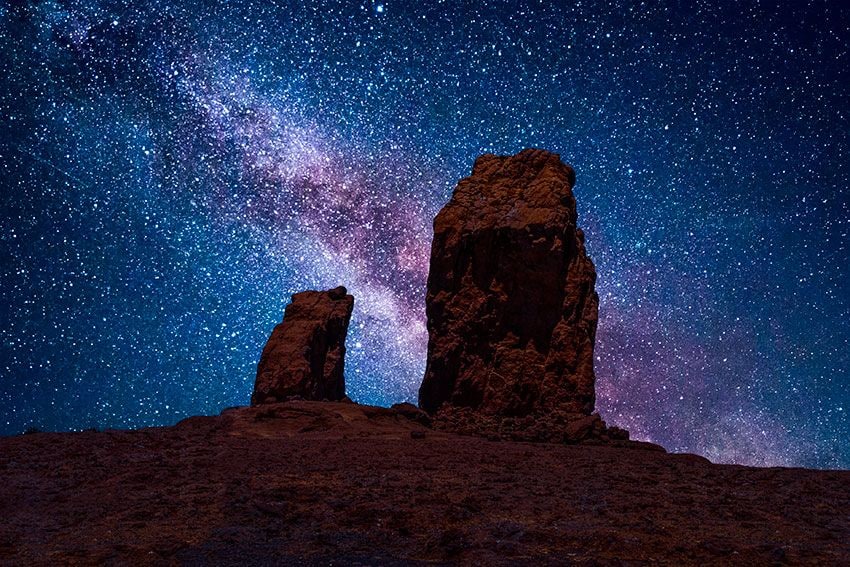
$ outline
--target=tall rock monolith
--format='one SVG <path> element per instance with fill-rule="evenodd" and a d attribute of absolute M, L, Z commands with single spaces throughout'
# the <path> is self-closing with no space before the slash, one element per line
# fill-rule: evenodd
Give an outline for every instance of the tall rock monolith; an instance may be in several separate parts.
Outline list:
<path fill-rule="evenodd" d="M 584 417 L 588 428 L 605 428 L 593 411 L 595 402 L 593 358 L 598 306 L 595 267 L 585 252 L 584 235 L 577 227 L 576 202 L 572 191 L 575 181 L 575 171 L 556 154 L 530 148 L 512 156 L 483 155 L 476 160 L 471 175 L 458 183 L 452 197 L 435 218 L 426 303 L 429 338 L 426 372 L 419 393 L 419 406 L 432 415 L 442 409 L 461 408 L 486 416 L 515 419 L 558 414 L 561 425 L 574 430 Z"/>

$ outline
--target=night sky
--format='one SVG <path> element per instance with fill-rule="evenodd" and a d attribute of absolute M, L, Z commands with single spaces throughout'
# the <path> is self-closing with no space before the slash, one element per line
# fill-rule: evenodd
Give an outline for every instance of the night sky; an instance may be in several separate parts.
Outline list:
<path fill-rule="evenodd" d="M 576 168 L 579 217 L 597 273 L 601 306 L 597 348 L 598 408 L 605 420 L 675 451 L 697 452 L 719 462 L 850 468 L 850 190 L 850 11 L 835 3 L 715 2 L 576 3 L 394 2 L 179 2 L 25 2 L 0 3 L 0 212 L 0 433 L 173 424 L 184 417 L 248 403 L 259 353 L 294 291 L 345 285 L 356 298 L 346 361 L 347 392 L 358 402 L 383 405 L 416 398 L 425 363 L 424 294 L 433 217 L 480 153 L 512 154 L 531 146 L 555 151 Z"/>

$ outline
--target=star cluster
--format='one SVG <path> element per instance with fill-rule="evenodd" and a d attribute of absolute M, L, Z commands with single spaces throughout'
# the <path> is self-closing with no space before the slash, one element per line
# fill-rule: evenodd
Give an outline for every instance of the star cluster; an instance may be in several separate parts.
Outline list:
<path fill-rule="evenodd" d="M 720 462 L 850 468 L 850 277 L 850 214 L 848 140 L 850 105 L 850 11 L 827 2 L 780 3 L 576 2 L 311 2 L 17 1 L 0 5 L 0 184 L 0 433 L 13 434 L 30 427 L 59 430 L 170 424 L 183 417 L 247 403 L 260 350 L 293 291 L 345 285 L 356 297 L 345 376 L 352 399 L 380 405 L 415 399 L 425 360 L 424 298 L 432 219 L 477 155 L 541 147 L 558 153 L 577 170 L 579 221 L 598 272 L 601 305 L 597 348 L 598 408 L 607 421 L 677 451 L 697 452 Z"/>

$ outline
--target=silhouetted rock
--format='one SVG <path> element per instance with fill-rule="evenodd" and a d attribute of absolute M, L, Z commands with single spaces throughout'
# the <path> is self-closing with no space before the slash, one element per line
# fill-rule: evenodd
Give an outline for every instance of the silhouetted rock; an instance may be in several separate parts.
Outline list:
<path fill-rule="evenodd" d="M 629 431 L 616 426 L 612 426 L 607 428 L 607 432 L 608 436 L 612 439 L 621 440 L 629 440 L 630 436 Z"/>
<path fill-rule="evenodd" d="M 504 417 L 540 416 L 555 413 L 590 416 L 595 404 L 593 358 L 598 306 L 594 265 L 585 253 L 583 233 L 576 226 L 576 204 L 571 190 L 576 178 L 573 169 L 560 161 L 559 155 L 540 150 L 525 150 L 514 156 L 483 155 L 476 160 L 471 176 L 460 181 L 451 199 L 435 219 L 427 293 L 428 353 L 426 373 L 419 392 L 419 406 L 431 414 L 441 409 L 469 408 L 481 415 Z M 569 430 L 571 438 L 583 435 L 583 428 Z"/>
<path fill-rule="evenodd" d="M 411 403 L 404 402 L 392 405 L 390 409 L 394 410 L 399 414 L 407 419 L 418 423 L 427 427 L 431 426 L 431 417 L 425 412 Z"/>
<path fill-rule="evenodd" d="M 308 400 L 342 400 L 345 396 L 344 371 L 345 341 L 354 301 L 343 286 L 327 291 L 306 291 L 294 294 L 291 302 L 286 308 L 283 321 L 275 327 L 262 353 L 258 366 L 254 391 L 250 402 L 254 405 L 296 398 Z"/>

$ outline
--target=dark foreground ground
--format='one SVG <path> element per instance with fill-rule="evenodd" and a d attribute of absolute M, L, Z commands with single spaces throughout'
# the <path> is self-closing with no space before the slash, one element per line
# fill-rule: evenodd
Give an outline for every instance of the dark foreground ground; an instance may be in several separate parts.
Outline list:
<path fill-rule="evenodd" d="M 850 472 L 712 465 L 700 457 L 638 449 L 501 442 L 429 431 L 415 439 L 410 432 L 426 430 L 389 410 L 346 404 L 294 402 L 260 410 L 248 408 L 226 411 L 222 416 L 191 418 L 174 427 L 139 430 L 30 435 L 0 439 L 0 563 L 13 565 L 52 564 L 443 564 L 611 565 L 671 564 L 850 564 Z"/>

